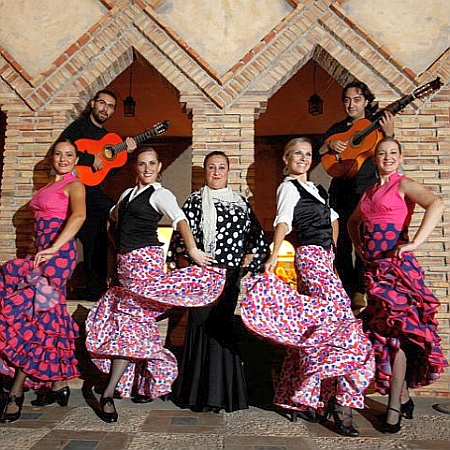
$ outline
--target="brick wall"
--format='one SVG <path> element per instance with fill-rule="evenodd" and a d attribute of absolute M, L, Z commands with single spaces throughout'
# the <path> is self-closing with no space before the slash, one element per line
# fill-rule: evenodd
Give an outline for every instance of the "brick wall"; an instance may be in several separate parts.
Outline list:
<path fill-rule="evenodd" d="M 179 92 L 181 105 L 192 115 L 192 168 L 200 167 L 205 154 L 214 149 L 225 150 L 231 158 L 232 170 L 230 180 L 235 189 L 248 197 L 256 189 L 254 169 L 254 122 L 264 110 L 271 96 L 310 59 L 314 59 L 342 85 L 355 78 L 367 81 L 383 106 L 411 91 L 417 86 L 440 75 L 447 86 L 430 100 L 413 103 L 399 116 L 396 134 L 405 145 L 405 171 L 443 197 L 448 204 L 449 197 L 450 153 L 449 124 L 450 93 L 448 87 L 450 72 L 448 51 L 442 55 L 420 76 L 405 68 L 384 48 L 350 21 L 336 5 L 324 0 L 312 2 L 291 2 L 296 9 L 264 38 L 227 73 L 221 77 L 172 30 L 160 22 L 150 2 L 121 0 L 116 2 L 102 2 L 109 9 L 106 15 L 63 53 L 42 76 L 32 79 L 6 50 L 0 48 L 0 107 L 7 117 L 0 210 L 0 261 L 16 255 L 25 253 L 31 244 L 32 220 L 24 206 L 31 196 L 34 189 L 46 181 L 47 166 L 45 159 L 48 148 L 64 127 L 79 113 L 93 93 L 109 84 L 131 63 L 135 50 Z M 449 227 L 449 208 L 442 222 L 417 254 L 427 274 L 428 283 L 442 302 L 439 317 L 443 345 L 448 356 L 450 351 L 449 294 L 449 242 L 444 230 Z M 448 372 L 438 383 L 417 392 L 421 395 L 449 395 L 450 378 Z M 419 210 L 414 218 L 413 229 L 419 222 L 422 214 Z M 198 172 L 194 170 L 193 184 L 199 183 Z"/>

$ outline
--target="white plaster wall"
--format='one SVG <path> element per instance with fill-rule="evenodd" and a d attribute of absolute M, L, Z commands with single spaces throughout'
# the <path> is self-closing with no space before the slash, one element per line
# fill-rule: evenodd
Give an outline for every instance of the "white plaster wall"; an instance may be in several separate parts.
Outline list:
<path fill-rule="evenodd" d="M 53 61 L 80 37 L 106 13 L 106 8 L 97 0 L 0 0 L 0 43 L 22 66 L 33 78 L 48 69 Z"/>
<path fill-rule="evenodd" d="M 252 48 L 294 8 L 288 0 L 216 0 L 208 2 L 201 0 L 165 0 L 157 10 L 157 14 L 172 28 L 221 75 L 225 73 Z M 108 11 L 99 0 L 0 0 L 0 44 L 34 77 L 47 70 L 55 59 Z M 450 45 L 450 0 L 344 0 L 340 6 L 355 24 L 370 34 L 408 67 L 418 74 L 427 69 Z"/>
<path fill-rule="evenodd" d="M 373 0 L 369 1 L 351 0 L 344 0 L 341 6 L 351 20 L 385 46 L 389 52 L 417 74 L 424 72 L 450 45 L 450 0 Z"/>
<path fill-rule="evenodd" d="M 219 74 L 223 75 L 252 48 L 294 8 L 287 0 L 216 0 L 212 1 L 190 0 L 166 0 L 157 10 L 157 14 L 190 46 L 202 56 Z"/>

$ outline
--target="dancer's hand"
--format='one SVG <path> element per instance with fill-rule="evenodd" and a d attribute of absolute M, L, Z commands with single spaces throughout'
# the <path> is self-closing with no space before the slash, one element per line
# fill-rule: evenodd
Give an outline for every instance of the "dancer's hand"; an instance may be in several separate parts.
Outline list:
<path fill-rule="evenodd" d="M 49 248 L 40 251 L 35 255 L 34 262 L 34 267 L 36 268 L 53 258 L 58 252 L 59 250 L 53 247 L 47 247 Z"/>
<path fill-rule="evenodd" d="M 395 257 L 400 258 L 398 259 L 402 258 L 403 254 L 408 252 L 412 252 L 417 249 L 418 245 L 412 241 L 405 244 L 399 245 L 395 248 L 394 253 Z"/>
<path fill-rule="evenodd" d="M 213 257 L 200 250 L 196 247 L 192 247 L 194 248 L 188 249 L 188 251 L 189 255 L 195 263 L 201 266 L 210 266 L 213 261 Z"/>
<path fill-rule="evenodd" d="M 275 269 L 278 262 L 278 260 L 277 255 L 271 255 L 268 259 L 264 265 L 264 268 L 265 272 L 273 273 Z"/>

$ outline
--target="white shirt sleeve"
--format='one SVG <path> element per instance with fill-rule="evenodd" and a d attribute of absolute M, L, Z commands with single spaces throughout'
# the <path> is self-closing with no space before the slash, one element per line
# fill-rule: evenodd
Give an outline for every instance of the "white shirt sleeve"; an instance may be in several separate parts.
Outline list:
<path fill-rule="evenodd" d="M 155 186 L 155 192 L 151 195 L 150 199 L 150 203 L 153 208 L 160 213 L 165 215 L 169 218 L 172 223 L 172 226 L 175 230 L 179 221 L 183 220 L 187 220 L 185 214 L 179 206 L 177 200 L 175 196 L 172 192 L 165 188 L 161 186 Z"/>
<path fill-rule="evenodd" d="M 280 184 L 277 190 L 277 214 L 274 221 L 274 227 L 276 227 L 278 223 L 285 223 L 288 228 L 287 234 L 291 233 L 292 227 L 294 209 L 300 198 L 300 194 L 294 184 L 288 181 L 284 181 L 284 182 Z"/>
<path fill-rule="evenodd" d="M 339 214 L 332 208 L 330 208 L 330 219 L 331 223 L 338 219 L 339 218 Z"/>

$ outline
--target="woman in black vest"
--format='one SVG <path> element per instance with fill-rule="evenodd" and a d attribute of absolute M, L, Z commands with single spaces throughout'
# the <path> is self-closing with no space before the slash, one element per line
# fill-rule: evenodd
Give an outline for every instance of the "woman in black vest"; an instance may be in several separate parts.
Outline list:
<path fill-rule="evenodd" d="M 265 265 L 265 274 L 249 279 L 247 283 L 248 291 L 242 302 L 242 317 L 245 324 L 254 332 L 274 341 L 288 346 L 274 400 L 276 405 L 292 412 L 293 422 L 298 415 L 309 421 L 324 420 L 332 414 L 337 432 L 347 436 L 359 436 L 352 423 L 352 408 L 364 408 L 364 392 L 373 377 L 374 365 L 370 343 L 362 331 L 361 323 L 354 316 L 350 308 L 350 300 L 333 269 L 334 255 L 333 245 L 337 238 L 337 214 L 327 205 L 327 194 L 323 188 L 308 181 L 307 176 L 312 160 L 312 144 L 307 138 L 295 138 L 286 145 L 283 156 L 286 177 L 277 190 L 277 215 L 274 222 L 275 230 L 272 252 Z M 274 275 L 279 251 L 284 238 L 293 228 L 297 241 L 295 259 L 298 292 Z M 315 411 L 320 408 L 325 411 L 318 417 Z"/>
<path fill-rule="evenodd" d="M 178 205 L 175 196 L 157 181 L 161 170 L 161 163 L 155 150 L 151 148 L 142 148 L 135 152 L 134 166 L 137 176 L 137 184 L 123 193 L 111 213 L 111 217 L 117 224 L 118 271 L 119 285 L 109 289 L 93 307 L 86 321 L 87 336 L 86 345 L 94 363 L 104 372 L 109 373 L 109 382 L 100 400 L 101 408 L 100 418 L 106 422 L 116 422 L 118 417 L 113 400 L 114 390 L 118 391 L 122 397 L 137 395 L 153 399 L 169 393 L 173 382 L 177 376 L 177 361 L 173 354 L 163 347 L 156 323 L 156 318 L 174 306 L 203 306 L 215 301 L 223 288 L 225 277 L 223 269 L 208 268 L 212 258 L 197 248 L 185 215 Z M 168 274 L 164 271 L 164 253 L 157 232 L 157 226 L 164 214 L 171 220 L 173 228 L 179 231 L 187 243 L 189 255 L 196 265 Z"/>

